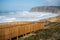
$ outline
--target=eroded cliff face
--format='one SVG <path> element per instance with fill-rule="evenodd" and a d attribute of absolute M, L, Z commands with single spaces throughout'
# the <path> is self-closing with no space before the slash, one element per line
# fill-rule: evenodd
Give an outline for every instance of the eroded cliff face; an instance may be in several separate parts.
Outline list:
<path fill-rule="evenodd" d="M 41 6 L 37 7 L 33 7 L 30 11 L 31 12 L 51 12 L 56 13 L 60 13 L 60 6 Z"/>

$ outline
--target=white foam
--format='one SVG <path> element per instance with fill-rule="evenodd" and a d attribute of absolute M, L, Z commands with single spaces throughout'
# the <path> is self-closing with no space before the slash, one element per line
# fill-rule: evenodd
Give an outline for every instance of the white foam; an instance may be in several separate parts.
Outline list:
<path fill-rule="evenodd" d="M 10 12 L 9 15 L 0 16 L 0 22 L 7 22 L 20 21 L 37 21 L 42 19 L 46 19 L 52 17 L 58 16 L 60 14 L 46 12 L 31 12 L 25 11 L 23 12 Z"/>

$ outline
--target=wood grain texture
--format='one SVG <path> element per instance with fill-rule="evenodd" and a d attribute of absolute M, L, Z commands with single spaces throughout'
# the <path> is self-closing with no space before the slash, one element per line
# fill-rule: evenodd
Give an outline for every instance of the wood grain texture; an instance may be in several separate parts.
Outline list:
<path fill-rule="evenodd" d="M 40 22 L 29 22 L 21 23 L 17 22 L 19 23 L 12 23 L 0 24 L 0 37 L 1 35 L 0 39 L 2 40 L 6 40 L 11 38 L 16 37 L 20 35 L 22 35 L 30 32 L 39 30 L 44 28 L 44 23 Z M 5 27 L 4 28 L 4 26 L 5 26 Z"/>

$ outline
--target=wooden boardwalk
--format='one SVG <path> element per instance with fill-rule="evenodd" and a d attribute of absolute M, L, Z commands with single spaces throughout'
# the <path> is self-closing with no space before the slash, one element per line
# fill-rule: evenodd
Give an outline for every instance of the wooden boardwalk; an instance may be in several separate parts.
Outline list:
<path fill-rule="evenodd" d="M 0 40 L 9 40 L 7 39 L 11 40 L 11 38 L 16 37 L 17 37 L 17 40 L 18 40 L 18 36 L 21 35 L 25 36 L 24 35 L 24 34 L 33 32 L 44 28 L 44 23 L 42 22 L 33 22 L 21 23 L 17 22 L 19 23 L 12 23 L 0 24 Z"/>

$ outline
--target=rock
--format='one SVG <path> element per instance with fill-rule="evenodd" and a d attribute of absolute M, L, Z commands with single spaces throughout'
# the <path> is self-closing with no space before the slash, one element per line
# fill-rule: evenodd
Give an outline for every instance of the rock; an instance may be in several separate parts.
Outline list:
<path fill-rule="evenodd" d="M 31 12 L 51 12 L 56 13 L 60 13 L 60 6 L 41 6 L 37 7 L 33 7 L 30 11 Z"/>

